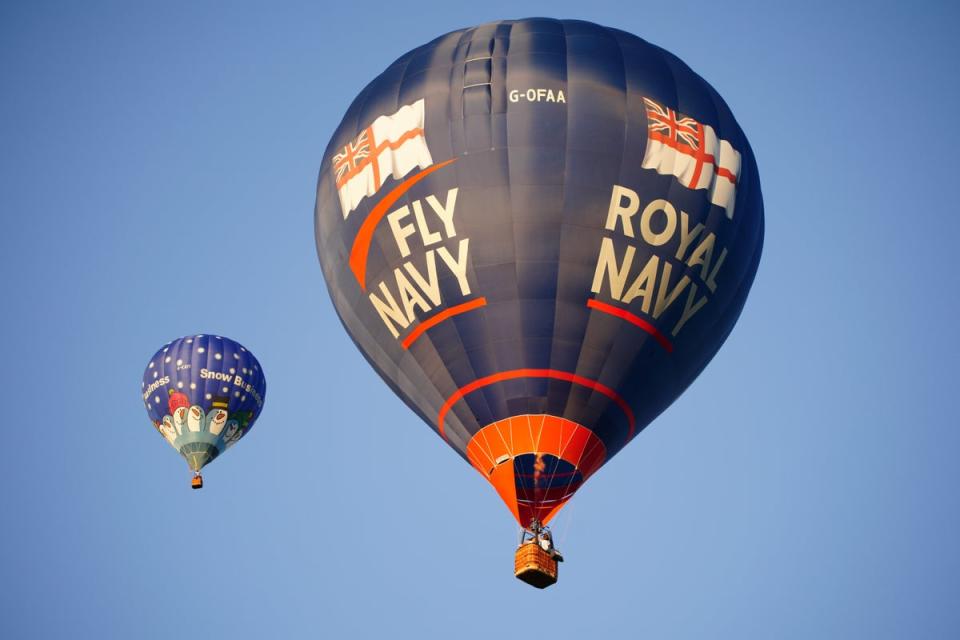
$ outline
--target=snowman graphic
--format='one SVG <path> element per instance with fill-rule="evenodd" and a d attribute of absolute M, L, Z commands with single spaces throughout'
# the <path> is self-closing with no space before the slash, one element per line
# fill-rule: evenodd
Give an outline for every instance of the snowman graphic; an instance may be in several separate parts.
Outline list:
<path fill-rule="evenodd" d="M 169 396 L 168 401 L 169 414 L 174 415 L 176 410 L 181 407 L 186 408 L 190 408 L 190 401 L 188 396 L 181 391 L 171 388 L 168 392 Z"/>

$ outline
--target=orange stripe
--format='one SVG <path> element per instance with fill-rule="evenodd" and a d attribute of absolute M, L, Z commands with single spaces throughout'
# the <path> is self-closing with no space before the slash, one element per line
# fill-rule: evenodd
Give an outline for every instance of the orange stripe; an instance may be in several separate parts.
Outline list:
<path fill-rule="evenodd" d="M 643 330 L 653 336 L 662 347 L 668 352 L 673 352 L 673 346 L 670 340 L 655 327 L 647 321 L 624 309 L 593 299 L 588 299 L 586 305 L 588 307 L 614 316 L 627 321 Z"/>
<path fill-rule="evenodd" d="M 611 399 L 622 409 L 628 420 L 629 426 L 628 441 L 633 437 L 635 430 L 635 417 L 632 410 L 625 400 L 614 390 L 598 382 L 572 373 L 550 369 L 517 369 L 490 375 L 472 382 L 462 387 L 449 397 L 440 410 L 438 416 L 438 428 L 441 436 L 446 440 L 444 421 L 446 415 L 455 404 L 466 395 L 486 386 L 507 380 L 522 378 L 551 378 L 574 383 L 599 392 Z"/>
<path fill-rule="evenodd" d="M 481 297 L 446 309 L 423 321 L 401 342 L 404 349 L 408 349 L 410 345 L 426 331 L 441 322 L 455 315 L 461 314 L 486 305 L 486 299 Z"/>
<path fill-rule="evenodd" d="M 373 151 L 352 170 L 343 175 L 336 182 L 337 189 L 340 189 L 345 183 L 364 170 L 370 163 L 375 161 L 381 152 L 388 148 L 396 150 L 404 143 L 410 139 L 424 135 L 424 130 L 421 128 L 415 128 L 406 132 L 394 141 L 387 140 L 378 146 L 374 146 Z M 369 136 L 372 144 L 375 145 L 371 125 Z M 378 172 L 378 167 L 375 166 L 375 172 Z"/>
<path fill-rule="evenodd" d="M 391 206 L 411 188 L 429 174 L 448 165 L 456 160 L 456 157 L 429 167 L 403 181 L 386 195 L 382 200 L 377 203 L 362 224 L 353 242 L 349 262 L 350 266 L 362 289 L 366 291 L 365 276 L 366 265 L 370 245 L 376 227 Z"/>

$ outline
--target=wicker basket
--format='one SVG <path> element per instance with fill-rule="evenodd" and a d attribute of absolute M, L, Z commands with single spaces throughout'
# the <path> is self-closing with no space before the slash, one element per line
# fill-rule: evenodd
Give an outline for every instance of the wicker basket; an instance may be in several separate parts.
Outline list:
<path fill-rule="evenodd" d="M 520 545 L 515 554 L 515 577 L 537 588 L 543 589 L 557 582 L 558 573 L 558 563 L 551 555 L 534 542 Z"/>

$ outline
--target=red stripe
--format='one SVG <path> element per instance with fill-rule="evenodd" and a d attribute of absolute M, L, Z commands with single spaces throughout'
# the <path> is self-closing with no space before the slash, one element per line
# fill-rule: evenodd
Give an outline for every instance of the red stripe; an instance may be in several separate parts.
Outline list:
<path fill-rule="evenodd" d="M 413 186 L 431 173 L 448 165 L 456 160 L 456 157 L 429 167 L 403 181 L 392 190 L 381 200 L 376 204 L 362 224 L 353 242 L 349 262 L 350 266 L 362 289 L 366 291 L 365 273 L 368 254 L 373 235 L 377 225 L 386 214 L 388 209 Z"/>
<path fill-rule="evenodd" d="M 721 176 L 727 179 L 733 184 L 736 185 L 736 175 L 726 168 L 718 165 L 714 165 L 715 169 L 716 175 Z"/>
<path fill-rule="evenodd" d="M 651 131 L 647 135 L 652 139 L 658 141 L 670 147 L 678 152 L 697 159 L 697 153 L 690 146 L 683 143 L 678 143 L 672 140 L 671 138 L 660 133 Z M 716 158 L 710 154 L 706 154 L 705 158 L 709 158 L 715 169 L 716 175 L 721 176 L 729 180 L 732 184 L 736 185 L 737 177 L 729 169 L 719 166 L 716 162 Z"/>
<path fill-rule="evenodd" d="M 689 188 L 693 189 L 698 188 L 697 185 L 701 175 L 705 160 L 708 160 L 715 168 L 716 164 L 712 155 L 705 153 L 705 138 L 703 125 L 702 124 L 697 127 L 696 135 L 697 134 L 698 147 L 695 149 L 696 153 L 694 157 L 696 161 L 695 170 L 690 183 Z"/>
<path fill-rule="evenodd" d="M 402 342 L 403 349 L 408 349 L 413 342 L 421 336 L 424 332 L 451 317 L 460 314 L 485 306 L 487 302 L 484 296 L 446 309 L 423 321 L 408 334 Z"/>
<path fill-rule="evenodd" d="M 673 346 L 670 340 L 655 327 L 647 321 L 624 309 L 593 299 L 588 299 L 586 305 L 590 308 L 609 314 L 627 321 L 633 324 L 653 336 L 662 347 L 668 352 L 673 352 Z"/>
<path fill-rule="evenodd" d="M 629 425 L 628 442 L 635 434 L 635 417 L 632 410 L 625 400 L 614 390 L 598 382 L 572 373 L 550 369 L 517 369 L 489 375 L 474 381 L 462 387 L 449 397 L 440 410 L 438 416 L 438 427 L 440 435 L 446 440 L 444 421 L 446 415 L 455 404 L 466 395 L 486 386 L 507 380 L 523 378 L 550 378 L 570 382 L 599 392 L 611 399 L 622 409 L 628 420 Z"/>
<path fill-rule="evenodd" d="M 674 149 L 679 152 L 694 158 L 698 156 L 697 150 L 688 144 L 677 141 L 656 131 L 650 131 L 649 137 L 662 143 Z M 711 164 L 716 165 L 714 156 L 711 154 L 705 154 L 704 157 L 710 159 Z"/>

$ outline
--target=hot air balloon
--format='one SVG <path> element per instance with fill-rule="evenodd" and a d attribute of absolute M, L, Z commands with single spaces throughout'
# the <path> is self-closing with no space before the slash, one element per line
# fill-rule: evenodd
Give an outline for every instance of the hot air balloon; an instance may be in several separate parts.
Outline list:
<path fill-rule="evenodd" d="M 151 422 L 164 439 L 185 458 L 194 475 L 190 484 L 195 490 L 203 487 L 201 469 L 247 434 L 262 410 L 266 387 L 264 375 L 257 359 L 240 344 L 227 338 L 203 334 L 184 337 L 166 344 L 150 360 L 144 372 L 141 390 L 142 398 Z"/>
<path fill-rule="evenodd" d="M 525 533 L 515 559 L 516 575 L 540 588 L 556 581 L 556 554 L 543 529 L 590 476 L 612 458 L 690 385 L 725 341 L 742 310 L 760 260 L 764 226 L 762 198 L 755 159 L 745 135 L 719 94 L 676 56 L 629 33 L 579 20 L 527 19 L 495 22 L 452 32 L 403 55 L 364 88 L 350 106 L 325 151 L 318 178 L 314 235 L 322 270 L 336 311 L 357 347 L 392 389 L 495 488 Z"/>

